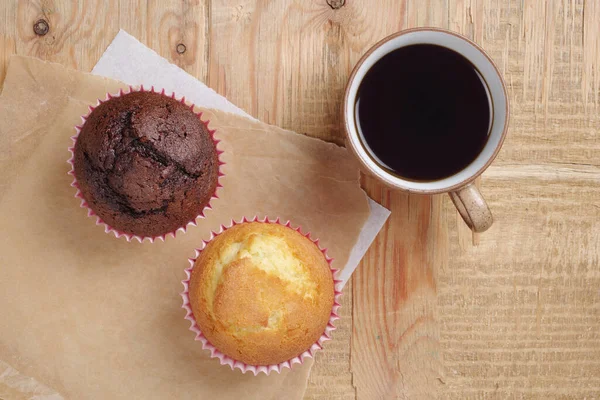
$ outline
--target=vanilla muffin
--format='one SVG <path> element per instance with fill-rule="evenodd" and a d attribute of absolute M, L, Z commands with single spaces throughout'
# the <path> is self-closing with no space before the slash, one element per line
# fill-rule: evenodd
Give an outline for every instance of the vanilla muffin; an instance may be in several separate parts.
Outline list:
<path fill-rule="evenodd" d="M 310 348 L 324 332 L 329 320 L 334 301 L 334 283 L 332 273 L 325 256 L 313 242 L 296 231 L 283 225 L 257 222 L 247 222 L 231 227 L 208 243 L 196 261 L 192 270 L 189 288 L 190 305 L 199 328 L 210 343 L 227 356 L 250 365 L 272 365 L 287 361 L 299 355 Z"/>

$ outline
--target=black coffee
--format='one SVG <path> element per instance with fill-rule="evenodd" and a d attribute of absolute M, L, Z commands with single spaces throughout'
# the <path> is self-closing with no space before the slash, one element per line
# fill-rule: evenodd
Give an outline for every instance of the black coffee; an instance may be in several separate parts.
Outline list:
<path fill-rule="evenodd" d="M 467 167 L 480 153 L 487 142 L 492 114 L 487 86 L 471 62 L 458 53 L 438 45 L 420 44 L 400 48 L 384 56 L 368 71 L 359 88 L 355 108 L 356 125 L 368 152 L 381 167 L 402 178 L 415 181 L 431 181 L 448 177 Z"/>

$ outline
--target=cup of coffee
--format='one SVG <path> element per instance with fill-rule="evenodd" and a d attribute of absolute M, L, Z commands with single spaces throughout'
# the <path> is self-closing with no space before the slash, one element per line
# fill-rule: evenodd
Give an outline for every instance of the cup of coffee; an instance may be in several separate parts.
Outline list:
<path fill-rule="evenodd" d="M 467 225 L 475 232 L 483 232 L 493 224 L 492 215 L 483 197 L 473 182 L 493 161 L 501 147 L 507 132 L 509 109 L 505 84 L 498 70 L 488 55 L 475 43 L 453 32 L 431 28 L 420 28 L 403 31 L 385 38 L 374 46 L 359 60 L 352 73 L 346 89 L 343 110 L 347 146 L 356 156 L 365 170 L 390 187 L 421 194 L 448 193 Z"/>

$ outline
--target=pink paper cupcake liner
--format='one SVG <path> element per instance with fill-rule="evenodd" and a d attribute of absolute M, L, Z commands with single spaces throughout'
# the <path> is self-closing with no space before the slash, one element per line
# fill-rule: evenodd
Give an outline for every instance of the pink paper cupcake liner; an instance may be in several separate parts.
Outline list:
<path fill-rule="evenodd" d="M 315 352 L 323 348 L 323 343 L 331 339 L 331 334 L 335 329 L 334 322 L 339 319 L 338 311 L 340 307 L 339 298 L 341 295 L 341 280 L 335 279 L 335 275 L 339 270 L 331 268 L 333 259 L 328 257 L 326 248 L 322 248 L 319 244 L 319 239 L 312 239 L 309 233 L 303 233 L 300 227 L 292 228 L 290 220 L 283 224 L 279 218 L 270 221 L 267 217 L 261 220 L 256 215 L 252 220 L 245 217 L 239 222 L 232 220 L 230 226 L 221 225 L 219 232 L 212 231 L 209 240 L 203 240 L 200 248 L 195 249 L 195 257 L 189 259 L 190 267 L 185 270 L 187 278 L 182 281 L 185 290 L 181 293 L 183 301 L 182 309 L 183 307 L 186 311 L 185 319 L 190 321 L 190 330 L 195 333 L 195 340 L 202 342 L 202 348 L 210 351 L 210 357 L 219 359 L 221 365 L 227 365 L 233 370 L 239 368 L 243 373 L 250 372 L 256 375 L 260 373 L 264 373 L 268 375 L 272 372 L 280 373 L 283 368 L 290 368 L 295 364 L 302 364 L 308 358 L 312 358 Z M 196 321 L 191 308 L 189 296 L 189 284 L 192 270 L 197 259 L 208 243 L 216 237 L 233 226 L 249 222 L 255 222 L 277 224 L 290 228 L 300 233 L 314 243 L 318 247 L 325 257 L 330 267 L 334 280 L 334 302 L 328 323 L 323 333 L 317 341 L 308 349 L 301 354 L 289 360 L 278 364 L 268 365 L 251 365 L 234 359 L 224 354 L 211 344 L 201 331 Z"/>
<path fill-rule="evenodd" d="M 152 243 L 158 239 L 163 241 L 169 236 L 175 238 L 178 232 L 185 233 L 189 225 L 196 226 L 196 219 L 205 217 L 204 213 L 208 210 L 213 209 L 211 203 L 213 199 L 218 199 L 217 190 L 222 187 L 221 179 L 224 175 L 221 166 L 225 164 L 221 158 L 223 151 L 218 148 L 219 140 L 215 138 L 215 130 L 209 128 L 210 120 L 202 121 L 202 112 L 195 112 L 201 122 L 205 125 L 213 140 L 217 153 L 219 168 L 217 184 L 215 189 L 215 193 L 210 198 L 209 202 L 199 214 L 182 226 L 173 231 L 157 236 L 141 236 L 123 232 L 111 226 L 102 220 L 90 207 L 84 197 L 79 187 L 75 173 L 74 165 L 75 147 L 78 137 L 87 119 L 93 110 L 101 104 L 113 98 L 134 92 L 142 92 L 146 91 L 160 94 L 177 100 L 175 93 L 168 96 L 163 88 L 159 93 L 153 86 L 148 90 L 142 85 L 138 90 L 129 85 L 129 89 L 126 93 L 122 88 L 116 96 L 108 92 L 104 100 L 98 98 L 96 106 L 89 106 L 89 112 L 85 115 L 81 117 L 82 121 L 80 125 L 75 126 L 76 134 L 71 137 L 73 145 L 67 149 L 72 154 L 67 162 L 71 165 L 71 170 L 67 173 L 73 177 L 71 186 L 76 188 L 76 192 L 75 197 L 81 200 L 80 207 L 87 209 L 89 217 L 96 217 L 96 225 L 103 225 L 106 233 L 112 233 L 117 238 L 124 237 L 129 242 L 136 238 L 140 243 L 147 239 Z M 179 100 L 182 104 L 188 105 L 194 113 L 194 104 L 186 103 L 184 96 Z"/>

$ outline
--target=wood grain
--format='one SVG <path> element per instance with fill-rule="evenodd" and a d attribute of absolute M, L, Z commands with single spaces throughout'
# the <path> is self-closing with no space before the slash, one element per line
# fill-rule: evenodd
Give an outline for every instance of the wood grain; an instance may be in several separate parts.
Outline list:
<path fill-rule="evenodd" d="M 354 385 L 358 399 L 401 398 L 435 398 L 443 372 L 441 361 L 438 324 L 436 271 L 445 257 L 445 232 L 442 228 L 440 213 L 441 206 L 440 197 L 403 195 L 393 192 L 365 179 L 365 185 L 371 195 L 392 211 L 391 217 L 373 245 L 354 278 L 353 297 L 353 324 L 351 356 Z"/>
<path fill-rule="evenodd" d="M 374 0 L 361 2 L 348 1 L 344 7 L 334 10 L 324 1 L 292 1 L 286 0 L 241 2 L 233 0 L 213 2 L 211 9 L 211 21 L 210 86 L 233 101 L 254 116 L 266 122 L 286 127 L 308 135 L 339 143 L 343 142 L 340 119 L 341 96 L 351 68 L 369 45 L 401 27 L 402 2 L 389 0 L 382 3 Z"/>
<path fill-rule="evenodd" d="M 112 0 L 107 1 L 25 0 L 0 4 L 0 83 L 10 54 L 31 55 L 89 71 L 121 27 L 261 120 L 340 144 L 344 143 L 340 115 L 342 92 L 354 63 L 374 42 L 400 29 L 417 26 L 447 27 L 476 41 L 490 53 L 507 81 L 511 106 L 509 137 L 495 164 L 481 177 L 480 186 L 495 215 L 496 224 L 483 235 L 471 235 L 446 197 L 411 196 L 385 189 L 365 176 L 362 183 L 371 196 L 394 212 L 344 292 L 341 326 L 316 360 L 305 397 L 315 399 L 492 398 L 600 398 L 600 70 L 600 2 L 596 0 L 380 0 L 346 1 L 343 7 L 333 10 L 325 0 L 187 0 Z M 50 32 L 42 37 L 34 35 L 32 26 L 39 17 L 49 21 Z M 177 44 L 185 44 L 185 52 L 177 53 Z"/>
<path fill-rule="evenodd" d="M 154 0 L 150 2 L 141 0 L 121 1 L 116 0 L 100 1 L 93 0 L 81 1 L 51 0 L 19 0 L 3 2 L 0 8 L 0 19 L 3 24 L 0 32 L 4 46 L 11 50 L 3 50 L 4 57 L 12 53 L 34 56 L 85 71 L 90 71 L 120 29 L 124 29 L 157 52 L 201 79 L 206 78 L 207 64 L 207 48 L 206 33 L 208 29 L 206 21 L 207 4 L 199 1 L 186 1 Z M 50 30 L 45 36 L 39 36 L 34 33 L 33 26 L 40 18 L 48 22 Z M 183 54 L 178 54 L 175 47 L 180 43 L 186 43 L 187 51 Z"/>
<path fill-rule="evenodd" d="M 441 204 L 440 197 L 410 195 L 384 188 L 370 178 L 364 177 L 364 185 L 369 195 L 392 211 L 391 217 L 373 245 L 353 280 L 354 286 L 353 329 L 351 355 L 353 381 L 358 399 L 393 399 L 436 398 L 443 371 L 441 362 L 437 308 L 437 268 L 443 259 L 446 247 L 445 232 L 442 228 L 440 214 Z M 448 27 L 448 9 L 445 1 L 429 0 L 425 2 L 405 2 L 400 14 L 389 14 L 383 24 L 388 30 L 385 34 L 391 34 L 399 29 L 391 23 L 401 20 L 400 29 L 422 26 Z M 364 3 L 359 6 L 367 10 L 378 5 Z M 374 43 L 365 42 L 363 52 Z"/>

